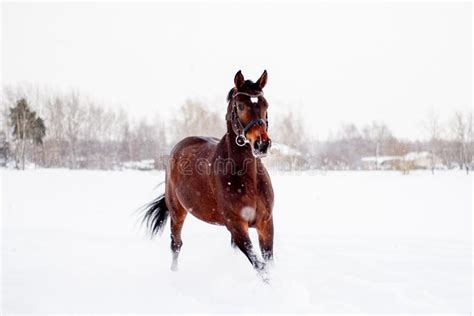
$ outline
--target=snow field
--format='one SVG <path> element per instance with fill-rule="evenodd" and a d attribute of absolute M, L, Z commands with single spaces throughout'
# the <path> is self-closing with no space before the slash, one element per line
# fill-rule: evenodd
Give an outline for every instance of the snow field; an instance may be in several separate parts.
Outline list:
<path fill-rule="evenodd" d="M 470 313 L 472 297 L 472 177 L 460 172 L 439 172 L 433 176 L 427 172 L 417 172 L 406 176 L 393 172 L 343 172 L 271 173 L 275 194 L 275 266 L 270 270 L 271 279 L 270 286 L 261 282 L 242 253 L 230 247 L 230 236 L 225 228 L 206 224 L 189 215 L 183 227 L 183 244 L 177 273 L 170 272 L 169 224 L 160 239 L 149 239 L 140 225 L 136 209 L 161 193 L 165 186 L 154 187 L 165 178 L 162 172 L 121 172 L 53 170 L 28 170 L 23 172 L 3 170 L 1 175 L 2 252 L 2 313 L 92 312 L 96 313 L 249 312 L 393 312 Z M 257 234 L 252 230 L 251 236 L 258 251 Z"/>

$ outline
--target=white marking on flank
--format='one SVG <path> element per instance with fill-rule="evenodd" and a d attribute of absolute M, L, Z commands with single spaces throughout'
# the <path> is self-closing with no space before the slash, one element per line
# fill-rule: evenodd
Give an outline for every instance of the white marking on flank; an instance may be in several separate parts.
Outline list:
<path fill-rule="evenodd" d="M 247 206 L 246 206 L 242 208 L 240 214 L 243 219 L 249 222 L 254 220 L 255 218 L 256 212 L 254 208 Z"/>

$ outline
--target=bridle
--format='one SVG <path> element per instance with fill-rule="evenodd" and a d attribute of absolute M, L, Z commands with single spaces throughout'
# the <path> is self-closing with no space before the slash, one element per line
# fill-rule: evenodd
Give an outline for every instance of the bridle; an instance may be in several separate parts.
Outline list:
<path fill-rule="evenodd" d="M 237 106 L 235 98 L 240 95 L 244 95 L 253 98 L 263 97 L 263 91 L 256 94 L 252 94 L 243 92 L 238 92 L 233 94 L 231 99 L 232 105 L 232 111 L 226 114 L 226 120 L 229 121 L 230 119 L 234 133 L 237 135 L 235 141 L 237 145 L 241 147 L 250 142 L 246 137 L 247 132 L 254 126 L 257 125 L 261 126 L 265 126 L 265 127 L 268 132 L 268 113 L 266 113 L 265 120 L 261 119 L 256 119 L 252 120 L 244 127 L 240 121 L 237 110 Z"/>

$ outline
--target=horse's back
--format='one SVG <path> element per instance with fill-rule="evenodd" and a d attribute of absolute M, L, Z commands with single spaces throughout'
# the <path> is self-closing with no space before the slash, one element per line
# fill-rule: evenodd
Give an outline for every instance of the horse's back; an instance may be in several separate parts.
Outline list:
<path fill-rule="evenodd" d="M 197 157 L 195 156 L 208 156 L 216 147 L 220 139 L 213 137 L 191 136 L 183 139 L 176 144 L 171 151 L 170 157 L 173 159 L 183 159 L 181 158 L 192 159 Z"/>

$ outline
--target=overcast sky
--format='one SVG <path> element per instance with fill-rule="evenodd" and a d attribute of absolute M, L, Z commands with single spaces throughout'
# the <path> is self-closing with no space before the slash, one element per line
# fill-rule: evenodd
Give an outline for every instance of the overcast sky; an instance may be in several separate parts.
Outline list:
<path fill-rule="evenodd" d="M 269 77 L 265 94 L 270 104 L 270 119 L 288 111 L 300 111 L 312 134 L 324 139 L 331 130 L 336 131 L 342 121 L 362 124 L 375 120 L 384 120 L 398 137 L 421 138 L 423 131 L 421 124 L 429 111 L 437 111 L 444 120 L 455 110 L 471 107 L 472 67 L 472 12 L 470 3 L 460 4 L 399 3 L 395 4 L 368 3 L 364 4 L 324 3 L 308 4 L 192 4 L 178 3 L 112 4 L 8 4 L 2 3 L 2 84 L 29 82 L 61 89 L 78 89 L 108 106 L 122 106 L 135 116 L 160 114 L 167 118 L 187 98 L 197 98 L 222 111 L 223 118 L 226 106 L 225 95 L 232 86 L 235 72 L 240 69 L 246 77 L 256 80 L 263 70 L 267 69 Z"/>

